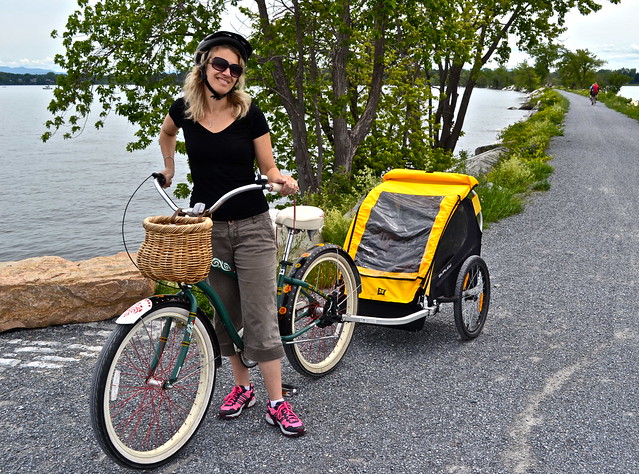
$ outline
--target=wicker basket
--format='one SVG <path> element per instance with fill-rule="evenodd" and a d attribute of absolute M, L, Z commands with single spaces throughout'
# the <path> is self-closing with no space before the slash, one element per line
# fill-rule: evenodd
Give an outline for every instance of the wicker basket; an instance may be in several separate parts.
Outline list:
<path fill-rule="evenodd" d="M 137 263 L 142 274 L 150 279 L 187 283 L 195 283 L 203 280 L 208 276 L 212 257 L 211 236 L 212 222 L 210 218 L 198 217 L 157 216 L 145 218 L 143 225 L 145 230 L 145 239 L 137 255 Z"/>

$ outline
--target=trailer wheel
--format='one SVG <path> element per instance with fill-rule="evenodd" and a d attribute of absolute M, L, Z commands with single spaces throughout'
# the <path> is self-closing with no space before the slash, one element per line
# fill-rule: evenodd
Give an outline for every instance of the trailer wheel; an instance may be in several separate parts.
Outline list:
<path fill-rule="evenodd" d="M 454 316 L 457 329 L 462 339 L 467 340 L 473 339 L 480 334 L 487 316 L 490 299 L 490 280 L 487 265 L 481 257 L 474 255 L 464 261 L 459 272 L 455 287 L 454 308 Z"/>

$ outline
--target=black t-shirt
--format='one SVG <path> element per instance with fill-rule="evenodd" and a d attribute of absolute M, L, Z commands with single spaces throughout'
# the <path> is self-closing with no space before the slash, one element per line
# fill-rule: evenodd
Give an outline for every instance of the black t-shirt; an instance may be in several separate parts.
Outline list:
<path fill-rule="evenodd" d="M 253 140 L 269 132 L 268 124 L 263 113 L 253 102 L 248 113 L 244 118 L 236 120 L 222 132 L 214 133 L 206 129 L 199 123 L 185 118 L 185 103 L 183 98 L 179 98 L 170 107 L 169 114 L 176 126 L 183 130 L 193 185 L 193 190 L 190 203 L 191 207 L 198 202 L 203 202 L 208 208 L 227 192 L 238 187 L 255 182 L 255 153 Z M 263 193 L 258 190 L 239 194 L 228 201 L 214 213 L 213 219 L 227 221 L 247 218 L 268 211 L 268 205 Z"/>

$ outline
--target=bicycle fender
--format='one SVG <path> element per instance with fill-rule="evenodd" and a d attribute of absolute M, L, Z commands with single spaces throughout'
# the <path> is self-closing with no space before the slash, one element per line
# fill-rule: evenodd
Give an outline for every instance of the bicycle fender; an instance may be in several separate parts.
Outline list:
<path fill-rule="evenodd" d="M 172 302 L 186 304 L 189 302 L 184 298 L 178 295 L 156 295 L 139 301 L 135 303 L 122 313 L 115 322 L 117 324 L 126 325 L 133 324 L 159 304 L 163 303 Z"/>
<path fill-rule="evenodd" d="M 361 278 L 352 257 L 341 247 L 337 245 L 328 243 L 320 243 L 313 246 L 301 255 L 291 269 L 290 276 L 293 276 L 298 269 L 305 266 L 308 261 L 311 261 L 315 258 L 317 254 L 325 252 L 333 252 L 337 253 L 347 261 L 353 270 L 356 279 L 357 287 L 361 289 Z"/>

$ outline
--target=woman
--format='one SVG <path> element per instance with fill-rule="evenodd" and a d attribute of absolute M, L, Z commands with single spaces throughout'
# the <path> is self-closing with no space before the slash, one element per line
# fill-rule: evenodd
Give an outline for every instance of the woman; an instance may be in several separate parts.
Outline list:
<path fill-rule="evenodd" d="M 159 140 L 164 159 L 166 186 L 170 186 L 175 170 L 174 159 L 177 133 L 182 128 L 193 182 L 191 205 L 202 201 L 208 207 L 229 190 L 255 182 L 254 166 L 256 161 L 261 173 L 267 176 L 269 182 L 282 183 L 281 195 L 293 194 L 300 189 L 293 177 L 281 175 L 274 161 L 268 125 L 263 114 L 244 90 L 244 68 L 252 50 L 248 41 L 238 34 L 220 31 L 205 37 L 198 47 L 195 56 L 195 65 L 184 82 L 184 96 L 173 103 L 162 125 Z M 244 327 L 244 352 L 247 358 L 258 362 L 269 398 L 266 419 L 271 425 L 278 426 L 285 436 L 299 436 L 305 433 L 304 425 L 288 403 L 282 399 L 281 359 L 284 355 L 276 315 L 276 248 L 274 231 L 265 197 L 261 191 L 241 193 L 227 202 L 213 216 L 212 244 L 214 256 L 232 264 L 237 270 L 238 280 L 223 276 L 219 273 L 209 275 L 209 282 L 220 296 L 237 328 Z M 233 419 L 255 404 L 254 386 L 250 381 L 248 368 L 243 365 L 219 319 L 214 320 L 222 354 L 230 359 L 236 385 L 226 397 L 218 415 L 224 419 Z"/>

